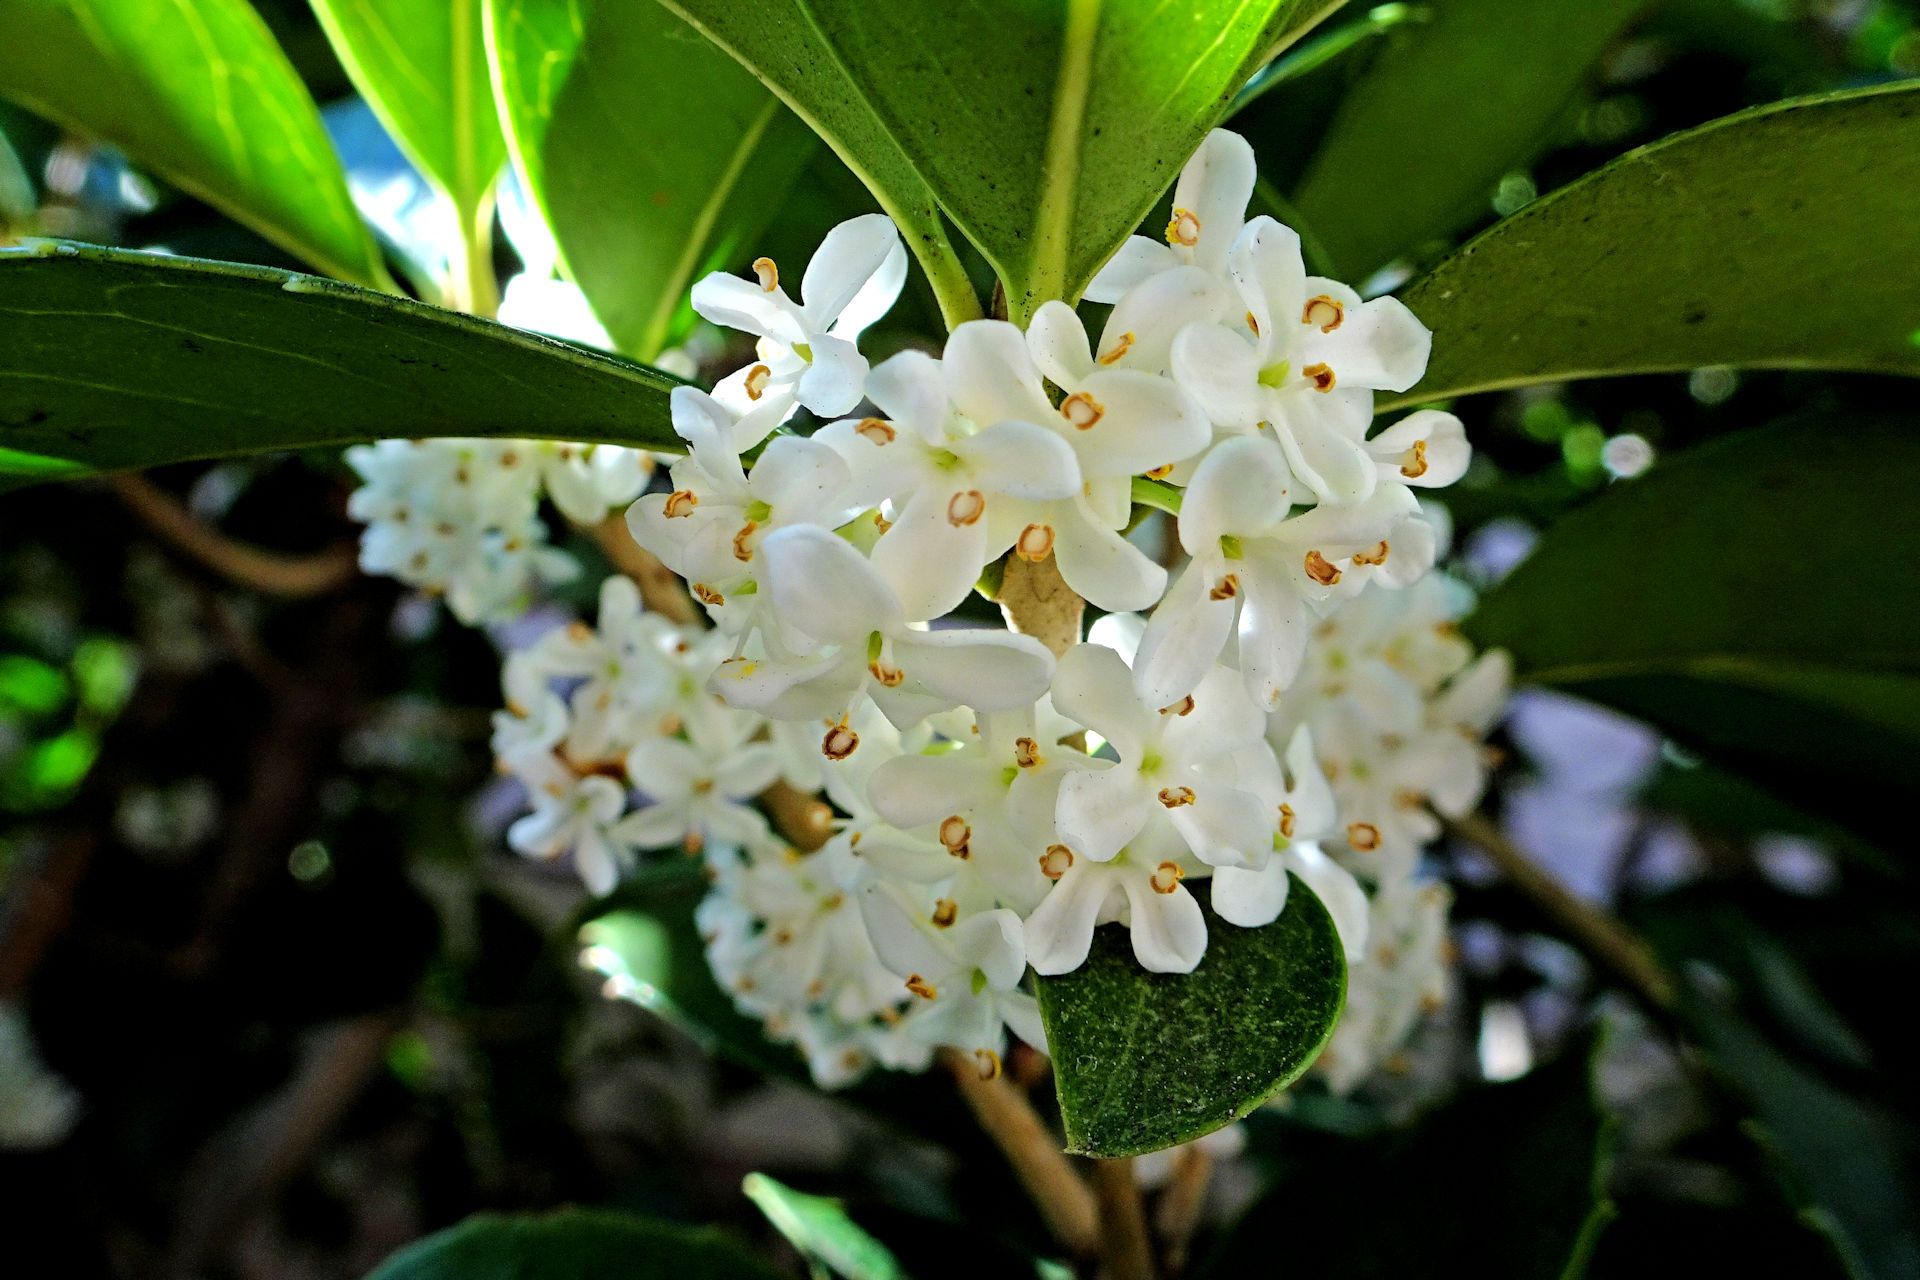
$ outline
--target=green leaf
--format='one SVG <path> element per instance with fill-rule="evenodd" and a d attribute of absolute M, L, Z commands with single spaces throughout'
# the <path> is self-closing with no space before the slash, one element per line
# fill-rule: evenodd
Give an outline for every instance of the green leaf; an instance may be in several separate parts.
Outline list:
<path fill-rule="evenodd" d="M 99 470 L 139 468 L 179 461 L 397 437 L 508 436 L 607 442 L 678 452 L 667 409 L 671 376 L 588 350 L 388 295 L 283 271 L 42 241 L 0 253 L 0 448 L 32 456 L 9 478 L 10 456 L 0 453 L 0 485 L 48 478 L 51 460 Z"/>
<path fill-rule="evenodd" d="M 368 1280 L 779 1280 L 780 1275 L 729 1234 L 709 1226 L 697 1228 L 606 1210 L 572 1209 L 541 1216 L 477 1215 L 399 1251 L 371 1274 Z"/>
<path fill-rule="evenodd" d="M 1568 379 L 1732 365 L 1920 374 L 1920 297 L 1905 267 L 1920 250 L 1920 152 L 1920 84 L 1909 82 L 1758 107 L 1640 149 L 1528 207 L 1481 235 L 1401 295 L 1434 333 L 1434 355 L 1425 377 L 1410 393 L 1381 401 L 1383 409 L 1490 389 Z"/>
<path fill-rule="evenodd" d="M 506 147 L 492 99 L 482 28 L 481 0 L 310 0 L 353 82 L 413 164 L 450 199 L 465 221 L 490 208 L 490 193 L 506 159 Z"/>
<path fill-rule="evenodd" d="M 832 54 L 832 70 L 812 63 L 801 74 L 816 79 L 838 73 L 847 78 L 962 232 L 980 249 L 1006 284 L 1011 313 L 1020 320 L 1049 298 L 1076 299 L 1092 275 L 1136 228 L 1254 71 L 1337 6 L 1341 0 L 1197 0 L 1175 8 L 1148 0 L 1035 0 L 964 5 L 900 4 L 895 0 L 800 0 Z"/>
<path fill-rule="evenodd" d="M 926 275 L 949 326 L 981 315 L 980 302 L 950 241 L 933 192 L 861 92 L 861 86 L 840 63 L 807 14 L 800 0 L 659 0 L 756 74 L 849 165 L 893 218 Z"/>
<path fill-rule="evenodd" d="M 239 0 L 0 0 L 0 92 L 66 127 L 111 141 L 176 185 L 217 207 L 329 274 L 359 283 L 392 288 L 374 243 L 359 217 L 313 101 L 252 6 Z"/>
<path fill-rule="evenodd" d="M 1878 785 L 1898 791 L 1911 784 L 1909 763 L 1920 748 L 1920 642 L 1912 624 L 1920 609 L 1920 518 L 1906 479 L 1920 467 L 1920 435 L 1911 419 L 1817 416 L 1731 435 L 1660 462 L 1642 478 L 1618 485 L 1550 528 L 1533 554 L 1483 598 L 1466 628 L 1477 644 L 1510 649 L 1520 676 L 1623 709 L 1736 766 L 1773 770 L 1788 794 L 1829 795 L 1850 806 Z"/>
<path fill-rule="evenodd" d="M 887 1247 L 852 1220 L 839 1200 L 799 1192 L 762 1173 L 750 1173 L 743 1181 L 742 1189 L 786 1239 L 807 1258 L 815 1259 L 849 1280 L 907 1280 L 905 1270 Z"/>
<path fill-rule="evenodd" d="M 747 71 L 658 4 L 618 0 L 488 0 L 489 45 L 501 111 L 511 134 L 517 165 L 553 231 L 564 265 L 620 348 L 648 360 L 683 334 L 692 315 L 685 295 L 701 274 L 743 264 L 817 146 L 812 133 Z"/>
<path fill-rule="evenodd" d="M 1444 1273 L 1435 1260 L 1471 1258 L 1473 1273 L 1502 1280 L 1547 1280 L 1578 1275 L 1612 1212 L 1602 1185 L 1611 1146 L 1611 1126 L 1595 1104 L 1591 1083 L 1591 1044 L 1583 1042 L 1516 1082 L 1475 1088 L 1408 1128 L 1361 1140 L 1287 1125 L 1275 1145 L 1282 1176 L 1227 1234 L 1197 1273 L 1199 1280 L 1229 1280 L 1273 1273 L 1282 1246 L 1288 1275 L 1339 1277 L 1343 1280 L 1391 1280 Z M 1275 1232 L 1284 1223 L 1308 1227 L 1286 1233 L 1283 1247 Z"/>
<path fill-rule="evenodd" d="M 1291 200 L 1307 224 L 1317 229 L 1339 277 L 1358 281 L 1398 254 L 1456 233 L 1483 215 L 1500 176 L 1534 157 L 1590 66 L 1650 0 L 1593 0 L 1572 4 L 1541 3 L 1537 0 L 1431 0 L 1428 22 L 1407 24 L 1387 37 L 1382 50 L 1349 92 Z"/>
<path fill-rule="evenodd" d="M 1050 1047 L 1069 1151 L 1104 1157 L 1142 1154 L 1194 1139 L 1244 1117 L 1306 1070 L 1330 1037 L 1344 1001 L 1346 973 L 1342 944 L 1327 910 L 1301 880 L 1292 876 L 1286 908 L 1275 923 L 1253 930 L 1226 924 L 1206 908 L 1209 942 L 1199 966 L 1189 975 L 1149 974 L 1135 960 L 1126 928 L 1116 924 L 1097 930 L 1087 962 L 1069 974 L 1038 979 L 1037 996 Z"/>

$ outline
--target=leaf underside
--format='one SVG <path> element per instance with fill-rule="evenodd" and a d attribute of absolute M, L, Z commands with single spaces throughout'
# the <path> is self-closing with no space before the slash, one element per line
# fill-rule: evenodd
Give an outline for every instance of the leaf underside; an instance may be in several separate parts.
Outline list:
<path fill-rule="evenodd" d="M 1345 998 L 1346 970 L 1341 942 L 1326 908 L 1298 877 L 1291 877 L 1287 906 L 1275 923 L 1248 930 L 1223 922 L 1206 907 L 1209 947 L 1196 969 L 1188 975 L 1149 974 L 1135 960 L 1126 928 L 1116 924 L 1097 929 L 1088 961 L 1069 974 L 1039 979 L 1037 992 L 1053 1062 L 1069 1151 L 1103 1157 L 1138 1155 L 1194 1139 L 1242 1118 L 1306 1070 L 1329 1038 Z"/>

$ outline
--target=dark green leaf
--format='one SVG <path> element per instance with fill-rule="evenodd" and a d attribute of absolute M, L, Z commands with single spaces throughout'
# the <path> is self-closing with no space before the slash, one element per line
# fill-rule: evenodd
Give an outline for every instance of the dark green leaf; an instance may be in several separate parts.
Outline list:
<path fill-rule="evenodd" d="M 1594 0 L 1569 4 L 1541 3 L 1537 0 L 1431 0 L 1428 21 L 1405 24 L 1385 38 L 1382 51 L 1349 93 L 1293 197 L 1293 204 L 1319 233 L 1340 279 L 1362 279 L 1386 261 L 1429 241 L 1451 236 L 1484 214 L 1500 176 L 1533 158 L 1591 64 L 1650 0 Z"/>
<path fill-rule="evenodd" d="M 138 468 L 178 461 L 396 437 L 505 436 L 608 442 L 678 451 L 667 413 L 670 376 L 598 353 L 392 296 L 282 271 L 47 242 L 0 252 L 0 450 L 32 456 L 1 484 L 49 478 L 53 460 L 99 470 Z"/>
<path fill-rule="evenodd" d="M 1616 706 L 1740 767 L 1771 768 L 1797 781 L 1797 794 L 1828 792 L 1852 802 L 1878 785 L 1903 790 L 1920 740 L 1920 555 L 1920 508 L 1912 500 L 1906 478 L 1920 467 L 1920 437 L 1911 420 L 1850 417 L 1816 417 L 1734 434 L 1659 463 L 1645 477 L 1618 485 L 1552 527 L 1531 557 L 1484 597 L 1466 626 L 1478 644 L 1510 649 L 1521 677 Z"/>
<path fill-rule="evenodd" d="M 811 132 L 749 73 L 673 14 L 648 0 L 488 0 L 494 73 L 519 168 L 551 226 L 565 267 L 621 349 L 649 360 L 680 335 L 691 316 L 685 297 L 692 282 L 708 271 L 742 265 L 817 145 Z"/>
<path fill-rule="evenodd" d="M 839 62 L 798 0 L 758 0 L 750 5 L 736 0 L 659 0 L 764 80 L 862 179 L 897 225 L 926 275 L 949 325 L 980 316 L 980 303 L 951 245 L 933 192 L 864 96 L 862 87 Z M 898 69 L 888 68 L 889 77 L 901 74 Z"/>
<path fill-rule="evenodd" d="M 890 0 L 800 0 L 831 51 L 833 71 L 846 76 L 961 230 L 985 254 L 1007 286 L 1009 306 L 1019 320 L 1048 298 L 1075 299 L 1092 275 L 1132 232 L 1254 71 L 1334 8 L 1341 0 L 1198 0 L 1175 9 L 1145 0 L 1036 0 L 966 5 L 903 5 Z M 818 65 L 801 68 L 805 76 L 821 75 Z"/>
<path fill-rule="evenodd" d="M 1920 257 L 1920 166 L 1920 84 L 1909 83 L 1778 103 L 1741 113 L 1640 149 L 1522 210 L 1471 242 L 1401 296 L 1435 334 L 1433 361 L 1414 391 L 1381 403 L 1382 409 L 1489 389 L 1575 378 L 1729 365 L 1871 371 L 1920 375 L 1920 291 L 1913 287 L 1910 264 Z"/>
<path fill-rule="evenodd" d="M 1086 964 L 1068 974 L 1038 980 L 1037 995 L 1054 1063 L 1060 1105 L 1070 1151 L 1097 1156 L 1135 1155 L 1191 1140 L 1242 1118 L 1304 1072 L 1325 1045 L 1343 1005 L 1346 977 L 1343 947 L 1327 910 L 1298 877 L 1290 877 L 1290 894 L 1280 919 L 1260 929 L 1244 929 L 1225 923 L 1207 909 L 1209 943 L 1199 966 L 1189 975 L 1149 974 L 1135 960 L 1126 928 L 1115 924 L 1098 929 Z"/>
<path fill-rule="evenodd" d="M 490 195 L 507 153 L 491 94 L 482 28 L 481 0 L 311 0 L 315 10 L 355 84 L 412 162 L 449 197 L 466 228 L 491 207 Z"/>
<path fill-rule="evenodd" d="M 369 1280 L 776 1280 L 780 1275 L 731 1236 L 713 1227 L 695 1228 L 611 1211 L 574 1209 L 541 1216 L 478 1215 L 401 1250 L 370 1275 Z"/>
<path fill-rule="evenodd" d="M 375 286 L 391 286 L 374 244 L 351 202 L 345 180 L 310 96 L 247 0 L 0 0 L 0 92 L 73 130 L 105 138 L 182 188 L 225 211 L 329 274 Z"/>
<path fill-rule="evenodd" d="M 757 1205 L 781 1234 L 808 1258 L 815 1259 L 848 1280 L 907 1280 L 906 1274 L 887 1247 L 852 1220 L 839 1200 L 799 1192 L 764 1174 L 752 1172 L 743 1182 L 743 1191 Z"/>
<path fill-rule="evenodd" d="M 1470 1260 L 1473 1274 L 1507 1280 L 1547 1280 L 1577 1276 L 1612 1212 L 1602 1188 L 1612 1129 L 1592 1099 L 1588 1045 L 1582 1045 L 1518 1081 L 1474 1089 L 1412 1127 L 1363 1140 L 1287 1126 L 1276 1145 L 1282 1177 L 1227 1235 L 1198 1273 L 1202 1280 L 1233 1280 L 1256 1275 L 1334 1276 L 1346 1280 L 1395 1280 L 1446 1273 L 1443 1260 Z"/>

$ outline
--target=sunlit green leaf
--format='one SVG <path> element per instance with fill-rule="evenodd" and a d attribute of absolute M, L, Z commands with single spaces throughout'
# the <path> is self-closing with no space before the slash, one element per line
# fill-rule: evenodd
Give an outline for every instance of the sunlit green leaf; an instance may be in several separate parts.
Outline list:
<path fill-rule="evenodd" d="M 712 1227 L 696 1228 L 607 1210 L 569 1209 L 541 1216 L 480 1214 L 405 1248 L 373 1272 L 368 1280 L 776 1280 L 781 1276 L 728 1234 Z"/>
<path fill-rule="evenodd" d="M 746 1177 L 741 1188 L 791 1244 L 809 1258 L 815 1259 L 848 1280 L 907 1280 L 906 1273 L 886 1246 L 851 1220 L 840 1201 L 795 1190 L 764 1174 L 754 1172 Z"/>
<path fill-rule="evenodd" d="M 1472 1258 L 1475 1274 L 1507 1280 L 1569 1280 L 1583 1274 L 1583 1264 L 1613 1213 L 1603 1188 L 1611 1134 L 1591 1088 L 1591 1039 L 1582 1039 L 1555 1061 L 1512 1083 L 1476 1088 L 1407 1127 L 1364 1139 L 1289 1126 L 1273 1143 L 1281 1173 L 1269 1192 L 1227 1234 L 1197 1273 L 1198 1280 L 1236 1280 L 1271 1270 L 1277 1222 L 1313 1224 L 1286 1242 L 1287 1273 L 1372 1280 L 1442 1274 L 1438 1260 Z"/>
<path fill-rule="evenodd" d="M 50 664 L 26 655 L 0 655 L 0 705 L 7 705 L 35 715 L 48 715 L 64 706 L 72 690 L 65 673 Z"/>
<path fill-rule="evenodd" d="M 1176 7 L 1144 0 L 1014 0 L 967 5 L 904 5 L 888 0 L 799 0 L 824 40 L 832 61 L 808 60 L 789 70 L 807 84 L 846 77 L 961 231 L 987 256 L 1007 286 L 1009 307 L 1018 319 L 1049 297 L 1072 298 L 1144 217 L 1253 72 L 1339 4 L 1340 0 L 1202 0 Z"/>
<path fill-rule="evenodd" d="M 0 93 L 72 129 L 116 143 L 136 161 L 240 220 L 329 274 L 370 285 L 390 284 L 376 248 L 354 207 L 315 105 L 257 13 L 243 0 L 0 0 Z"/>
<path fill-rule="evenodd" d="M 349 285 L 274 270 L 39 241 L 22 249 L 0 251 L 0 440 L 35 457 L 25 480 L 46 478 L 45 458 L 101 469 L 138 468 L 167 462 L 394 437 L 500 436 L 599 441 L 678 451 L 668 417 L 670 376 L 571 345 Z"/>
<path fill-rule="evenodd" d="M 1501 174 L 1532 159 L 1593 61 L 1650 0 L 1587 0 L 1581 3 L 1542 3 L 1538 0 L 1430 0 L 1427 21 L 1404 24 L 1384 39 L 1382 50 L 1349 92 L 1291 200 L 1307 224 L 1316 229 L 1340 279 L 1361 279 L 1395 255 L 1455 233 L 1487 212 L 1489 199 Z"/>
<path fill-rule="evenodd" d="M 685 297 L 692 281 L 709 271 L 743 264 L 817 145 L 814 135 L 753 76 L 673 14 L 648 0 L 488 0 L 489 43 L 502 111 L 511 132 L 516 162 L 551 226 L 565 267 L 620 348 L 646 360 L 678 337 L 691 316 Z"/>
<path fill-rule="evenodd" d="M 506 159 L 505 145 L 491 95 L 482 29 L 481 0 L 311 0 L 315 10 L 355 84 L 410 160 L 447 195 L 466 222 L 490 207 L 490 191 Z"/>
<path fill-rule="evenodd" d="M 1816 416 L 1725 437 L 1659 463 L 1642 478 L 1622 483 L 1551 527 L 1534 553 L 1483 599 L 1466 627 L 1479 644 L 1510 649 L 1522 677 L 1622 708 L 1729 762 L 1777 776 L 1787 795 L 1831 798 L 1850 808 L 1864 789 L 1908 787 L 1911 761 L 1920 750 L 1920 581 L 1920 516 L 1906 479 L 1920 466 L 1920 435 L 1911 419 Z"/>
<path fill-rule="evenodd" d="M 1097 1156 L 1135 1155 L 1189 1141 L 1243 1117 L 1301 1074 L 1326 1045 L 1344 1001 L 1346 969 L 1341 941 L 1326 908 L 1298 877 L 1292 877 L 1286 908 L 1275 923 L 1252 930 L 1227 924 L 1207 910 L 1209 948 L 1191 975 L 1152 974 L 1139 967 L 1124 926 L 1110 925 L 1097 930 L 1089 959 L 1072 973 L 1038 980 L 1037 993 L 1052 1055 L 1069 1150 Z"/>
<path fill-rule="evenodd" d="M 1725 365 L 1872 371 L 1920 375 L 1920 290 L 1913 287 L 1911 266 L 1920 247 L 1920 84 L 1910 83 L 1795 100 L 1750 110 L 1642 148 L 1522 210 L 1473 241 L 1401 295 L 1434 333 L 1433 359 L 1421 384 L 1382 408 L 1501 387 L 1577 378 Z"/>

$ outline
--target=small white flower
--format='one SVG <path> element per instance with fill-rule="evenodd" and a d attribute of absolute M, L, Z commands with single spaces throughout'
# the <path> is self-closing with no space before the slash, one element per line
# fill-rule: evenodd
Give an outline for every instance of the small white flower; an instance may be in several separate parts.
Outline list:
<path fill-rule="evenodd" d="M 1021 917 L 1006 908 L 991 910 L 957 919 L 920 911 L 908 894 L 894 885 L 878 879 L 861 889 L 861 914 L 880 960 L 900 976 L 914 1000 L 908 1019 L 911 1034 L 929 1044 L 950 1046 L 968 1052 L 989 1054 L 995 1064 L 1006 1051 L 1006 1029 L 1044 1051 L 1044 1034 L 1033 998 L 1017 988 L 1027 968 Z"/>
<path fill-rule="evenodd" d="M 686 841 L 749 844 L 768 838 L 766 821 L 750 802 L 779 776 L 780 758 L 772 745 L 747 740 L 757 727 L 751 716 L 726 719 L 713 729 L 691 724 L 688 738 L 652 737 L 639 742 L 626 757 L 626 772 L 631 783 L 653 802 L 622 820 L 617 829 L 618 839 L 641 847 L 658 848 Z"/>
<path fill-rule="evenodd" d="M 510 847 L 527 856 L 551 860 L 571 851 L 576 872 L 594 894 L 609 893 L 633 860 L 632 848 L 614 830 L 626 803 L 626 790 L 620 783 L 599 774 L 580 776 L 551 756 L 523 757 L 515 762 L 533 802 L 533 811 L 513 822 L 506 836 Z"/>
<path fill-rule="evenodd" d="M 1089 284 L 1084 297 L 1093 302 L 1116 303 L 1141 283 L 1179 267 L 1195 267 L 1215 276 L 1225 275 L 1229 252 L 1244 227 L 1244 212 L 1257 184 L 1257 163 L 1250 144 L 1236 134 L 1218 129 L 1211 131 L 1180 174 L 1173 196 L 1173 209 L 1163 243 L 1141 236 L 1130 237 Z"/>
<path fill-rule="evenodd" d="M 1149 972 L 1191 973 L 1208 945 L 1205 918 L 1199 904 L 1182 881 L 1189 869 L 1178 859 L 1153 860 L 1129 849 L 1104 862 L 1076 856 L 1066 865 L 1053 889 L 1025 923 L 1028 962 L 1043 976 L 1071 972 L 1086 961 L 1097 925 L 1117 921 L 1127 926 L 1136 958 Z"/>
<path fill-rule="evenodd" d="M 796 401 L 824 418 L 848 413 L 859 403 L 869 366 L 855 345 L 862 331 L 890 309 L 905 282 L 907 266 L 905 250 L 890 219 L 878 213 L 847 220 L 828 233 L 807 267 L 797 304 L 780 284 L 778 267 L 767 258 L 757 260 L 753 282 L 716 272 L 693 285 L 692 308 L 712 323 L 757 335 L 759 362 L 725 380 L 716 391 L 718 398 L 769 431 L 787 416 Z M 744 449 L 758 438 L 739 442 Z"/>

